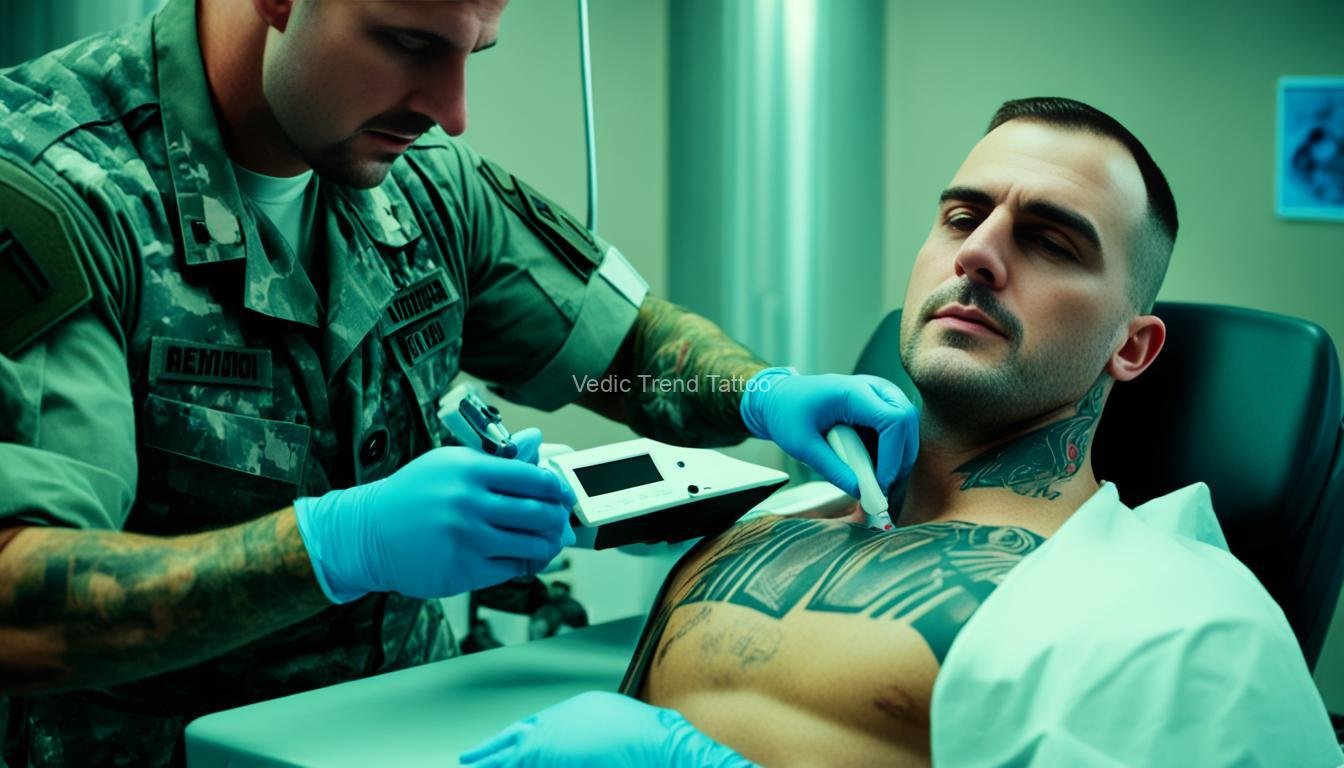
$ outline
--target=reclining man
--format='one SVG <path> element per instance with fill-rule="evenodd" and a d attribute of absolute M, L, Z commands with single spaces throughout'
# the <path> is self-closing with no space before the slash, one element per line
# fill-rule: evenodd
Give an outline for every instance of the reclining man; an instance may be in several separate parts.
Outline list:
<path fill-rule="evenodd" d="M 936 219 L 911 273 L 901 331 L 901 359 L 923 398 L 919 452 L 900 504 L 896 530 L 884 533 L 837 521 L 761 516 L 691 549 L 669 576 L 621 688 L 655 707 L 609 693 L 588 693 L 519 722 L 463 758 L 470 765 L 767 765 L 1172 765 L 1337 765 L 1342 760 L 1323 707 L 1284 615 L 1250 573 L 1226 551 L 1202 483 L 1130 510 L 1092 473 L 1090 443 L 1111 386 L 1140 376 L 1164 346 L 1164 325 L 1151 311 L 1178 230 L 1174 200 L 1163 175 L 1140 142 L 1114 119 L 1074 100 L 1047 98 L 1006 102 L 939 199 Z M 751 424 L 751 395 L 741 405 Z"/>

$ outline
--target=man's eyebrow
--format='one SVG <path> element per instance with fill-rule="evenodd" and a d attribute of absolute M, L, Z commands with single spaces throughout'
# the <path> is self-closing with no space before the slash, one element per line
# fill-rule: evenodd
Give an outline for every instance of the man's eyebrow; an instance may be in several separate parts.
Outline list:
<path fill-rule="evenodd" d="M 1025 205 L 1024 210 L 1033 215 L 1074 231 L 1080 235 L 1090 243 L 1095 250 L 1100 251 L 1101 247 L 1099 236 L 1094 226 L 1082 215 L 1058 205 L 1042 201 L 1035 201 Z"/>
<path fill-rule="evenodd" d="M 404 34 L 421 39 L 436 48 L 454 48 L 455 46 L 452 42 L 438 34 L 425 29 L 393 26 L 386 26 L 384 31 L 400 34 Z M 470 53 L 477 53 L 495 47 L 499 42 L 497 37 L 473 49 Z"/>
<path fill-rule="evenodd" d="M 942 192 L 939 198 L 940 205 L 950 200 L 955 200 L 992 208 L 994 204 L 993 198 L 987 193 L 978 189 L 967 187 L 950 187 Z"/>
<path fill-rule="evenodd" d="M 1096 229 L 1088 219 L 1079 213 L 1053 203 L 1040 201 L 1026 203 L 1024 210 L 1030 214 L 1076 232 L 1090 243 L 1096 250 L 1101 250 L 1100 239 Z M 942 192 L 939 199 L 940 205 L 952 199 L 991 208 L 995 205 L 993 198 L 983 190 L 967 187 L 951 187 Z"/>

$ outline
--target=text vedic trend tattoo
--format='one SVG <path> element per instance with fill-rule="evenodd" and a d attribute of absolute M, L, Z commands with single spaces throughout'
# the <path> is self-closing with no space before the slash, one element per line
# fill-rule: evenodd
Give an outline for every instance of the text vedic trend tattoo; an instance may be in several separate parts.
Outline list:
<path fill-rule="evenodd" d="M 1080 401 L 1075 415 L 1016 438 L 957 467 L 953 473 L 967 475 L 959 490 L 981 487 L 1006 487 L 1023 496 L 1053 500 L 1060 496 L 1061 492 L 1052 488 L 1053 484 L 1069 479 L 1081 469 L 1089 445 L 1091 432 L 1101 414 L 1105 380 L 1102 376 Z"/>
<path fill-rule="evenodd" d="M 695 382 L 695 386 L 632 387 L 630 395 L 634 402 L 627 410 L 630 426 L 640 433 L 661 440 L 702 445 L 734 444 L 747 434 L 739 414 L 740 392 L 725 392 L 711 383 L 730 381 L 745 382 L 767 364 L 728 336 L 715 324 L 673 303 L 649 296 L 640 307 L 632 358 L 633 372 L 645 377 L 645 381 L 674 382 Z"/>

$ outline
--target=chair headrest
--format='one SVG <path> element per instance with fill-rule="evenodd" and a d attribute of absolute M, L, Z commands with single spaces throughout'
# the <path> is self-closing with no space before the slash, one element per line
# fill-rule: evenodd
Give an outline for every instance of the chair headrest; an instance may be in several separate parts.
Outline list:
<path fill-rule="evenodd" d="M 1094 466 L 1099 478 L 1115 481 L 1124 501 L 1132 506 L 1198 480 L 1207 483 L 1230 545 L 1242 556 L 1282 546 L 1307 526 L 1324 489 L 1340 427 L 1340 373 L 1334 345 L 1322 328 L 1307 321 L 1264 312 L 1214 305 L 1163 303 L 1154 309 L 1167 325 L 1167 342 L 1153 365 L 1137 379 L 1114 386 L 1098 430 Z"/>

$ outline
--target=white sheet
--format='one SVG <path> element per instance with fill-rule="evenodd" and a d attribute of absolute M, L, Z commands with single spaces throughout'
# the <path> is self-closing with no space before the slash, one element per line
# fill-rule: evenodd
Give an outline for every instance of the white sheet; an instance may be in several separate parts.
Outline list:
<path fill-rule="evenodd" d="M 935 766 L 1029 765 L 1034 766 L 1336 766 L 1344 764 L 1324 707 L 1284 615 L 1255 578 L 1227 549 L 1204 484 L 1193 485 L 1131 510 L 1120 502 L 1115 487 L 1107 482 L 1050 540 L 1016 567 L 964 627 L 948 653 L 934 689 L 931 717 L 932 752 Z"/>

